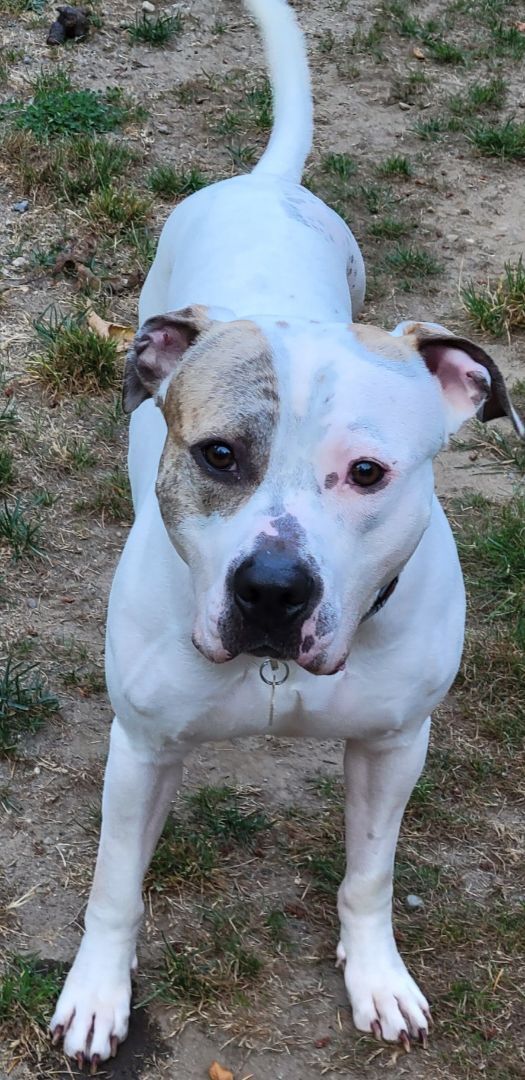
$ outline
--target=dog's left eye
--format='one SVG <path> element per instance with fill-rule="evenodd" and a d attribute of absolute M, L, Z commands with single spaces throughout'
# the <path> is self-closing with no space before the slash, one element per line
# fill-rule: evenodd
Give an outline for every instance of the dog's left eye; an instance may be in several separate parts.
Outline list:
<path fill-rule="evenodd" d="M 237 464 L 234 452 L 231 447 L 224 443 L 218 442 L 210 442 L 200 448 L 202 455 L 208 466 L 215 471 L 222 472 L 220 473 L 237 471 Z"/>
<path fill-rule="evenodd" d="M 369 488 L 375 486 L 382 480 L 385 475 L 385 469 L 375 461 L 369 460 L 359 460 L 351 465 L 348 476 L 351 481 L 358 486 L 364 488 Z"/>

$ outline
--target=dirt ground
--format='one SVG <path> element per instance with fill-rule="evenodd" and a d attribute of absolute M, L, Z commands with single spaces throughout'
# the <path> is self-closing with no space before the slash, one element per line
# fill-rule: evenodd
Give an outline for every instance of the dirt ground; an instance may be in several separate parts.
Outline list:
<path fill-rule="evenodd" d="M 204 1079 L 214 1058 L 233 1071 L 236 1080 L 313 1080 L 319 1076 L 378 1079 L 383 1072 L 422 1080 L 525 1077 L 523 974 L 525 945 L 523 745 L 486 738 L 462 684 L 438 713 L 429 768 L 404 819 L 396 884 L 396 925 L 405 960 L 434 1005 L 435 1023 L 429 1050 L 386 1047 L 354 1032 L 341 976 L 333 967 L 336 938 L 335 894 L 340 836 L 342 745 L 266 739 L 205 747 L 189 762 L 179 812 L 191 831 L 190 793 L 227 785 L 240 815 L 265 814 L 265 825 L 247 847 L 219 838 L 222 865 L 182 881 L 159 862 L 150 875 L 135 1000 L 150 1002 L 136 1013 L 130 1039 L 103 1075 L 120 1080 Z M 0 163 L 0 324 L 5 402 L 15 402 L 19 420 L 11 436 L 15 473 L 6 490 L 40 525 L 42 555 L 13 561 L 9 545 L 2 547 L 3 654 L 35 666 L 61 707 L 0 759 L 0 953 L 5 967 L 14 954 L 38 956 L 52 965 L 70 964 L 77 946 L 96 848 L 100 793 L 111 717 L 102 681 L 105 610 L 112 575 L 129 526 L 129 506 L 120 471 L 125 465 L 126 425 L 115 404 L 119 392 L 55 394 L 35 378 L 30 362 L 41 348 L 33 324 L 53 304 L 63 315 L 86 302 L 76 275 L 52 274 L 57 254 L 69 244 L 91 244 L 93 282 L 89 299 L 95 309 L 116 322 L 135 326 L 138 296 L 148 257 L 122 230 L 108 234 L 86 214 L 86 203 L 63 198 L 57 181 L 28 186 L 13 148 Z M 524 378 L 523 337 L 490 339 L 474 328 L 460 300 L 461 282 L 484 283 L 524 252 L 523 162 L 483 156 L 459 127 L 422 135 L 420 125 L 447 113 L 452 97 L 466 94 L 471 83 L 501 76 L 507 87 L 497 116 L 525 122 L 524 54 L 493 50 L 482 3 L 406 3 L 406 11 L 419 20 L 439 19 L 441 36 L 462 51 L 463 60 L 439 60 L 430 38 L 408 32 L 398 6 L 362 0 L 293 0 L 310 49 L 316 112 L 315 142 L 306 181 L 344 213 L 364 250 L 370 289 L 362 319 L 390 328 L 402 318 L 427 318 L 485 342 L 511 382 Z M 121 180 L 147 195 L 147 176 L 156 164 L 199 169 L 210 179 L 231 175 L 259 153 L 268 135 L 250 90 L 263 84 L 260 44 L 238 0 L 197 0 L 171 8 L 183 15 L 182 29 L 164 49 L 131 42 L 127 31 L 141 5 L 104 0 L 88 40 L 53 49 L 44 44 L 53 6 L 0 1 L 0 35 L 6 66 L 0 99 L 28 99 L 37 73 L 65 66 L 76 87 L 100 90 L 118 86 L 145 108 L 111 137 L 138 153 Z M 454 446 L 436 464 L 437 485 L 456 523 L 475 492 L 497 504 L 514 496 L 522 480 L 511 459 L 496 459 L 479 440 L 475 450 Z M 38 1020 L 29 1013 L 21 1026 L 3 1024 L 1 1077 L 75 1075 L 59 1053 L 46 1049 Z M 164 1001 L 166 941 L 206 976 Z M 434 260 L 408 275 L 390 256 L 402 242 Z M 234 926 L 235 948 L 225 957 L 209 929 L 210 912 Z M 171 203 L 152 193 L 147 226 L 155 239 Z M 501 24 L 514 29 L 524 14 L 519 4 L 500 2 Z M 395 155 L 408 159 L 408 174 L 380 168 Z M 411 892 L 423 897 L 424 909 L 409 913 L 403 899 Z M 407 230 L 402 241 L 388 235 L 391 216 Z M 477 694 L 487 697 L 489 674 L 481 663 Z M 347 185 L 342 157 L 346 155 L 358 168 Z M 79 460 L 79 445 L 89 450 L 87 465 Z M 26 197 L 26 212 L 14 209 Z"/>

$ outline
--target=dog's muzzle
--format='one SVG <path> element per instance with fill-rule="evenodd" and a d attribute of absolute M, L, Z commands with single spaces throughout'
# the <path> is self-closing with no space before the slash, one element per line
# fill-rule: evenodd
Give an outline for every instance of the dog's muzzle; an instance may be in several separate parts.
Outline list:
<path fill-rule="evenodd" d="M 252 555 L 241 563 L 236 570 L 232 582 L 233 600 L 240 615 L 246 635 L 253 643 L 250 651 L 254 653 L 282 655 L 282 644 L 294 636 L 310 612 L 317 591 L 315 581 L 307 565 L 284 552 L 263 550 Z"/>

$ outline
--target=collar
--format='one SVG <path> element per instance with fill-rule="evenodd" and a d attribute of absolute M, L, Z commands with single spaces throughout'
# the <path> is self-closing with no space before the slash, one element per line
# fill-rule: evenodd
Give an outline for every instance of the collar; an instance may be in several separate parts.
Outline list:
<path fill-rule="evenodd" d="M 373 604 L 367 613 L 362 618 L 361 623 L 367 620 L 378 612 L 383 607 L 394 591 L 398 583 L 399 575 L 397 575 L 394 579 L 380 590 Z"/>

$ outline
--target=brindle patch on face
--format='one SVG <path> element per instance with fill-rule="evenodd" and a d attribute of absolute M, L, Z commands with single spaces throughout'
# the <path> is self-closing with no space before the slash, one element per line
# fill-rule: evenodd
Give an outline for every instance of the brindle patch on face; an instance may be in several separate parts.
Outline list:
<path fill-rule="evenodd" d="M 190 515 L 218 513 L 228 517 L 247 500 L 263 480 L 268 464 L 273 436 L 278 416 L 277 379 L 268 342 L 258 327 L 249 321 L 238 321 L 230 323 L 215 323 L 199 337 L 182 359 L 179 369 L 171 381 L 162 408 L 169 429 L 160 464 L 157 482 L 157 493 L 164 521 L 169 531 L 176 530 L 180 522 Z M 239 464 L 239 474 L 217 480 L 194 460 L 189 448 L 209 439 L 232 445 Z"/>
<path fill-rule="evenodd" d="M 325 477 L 324 486 L 326 489 L 330 489 L 334 487 L 338 483 L 339 477 L 337 472 L 329 472 Z"/>

